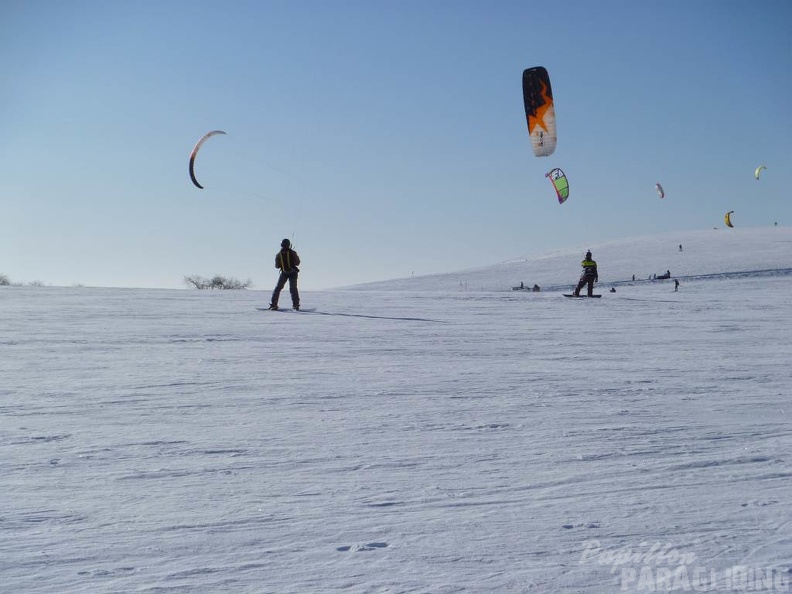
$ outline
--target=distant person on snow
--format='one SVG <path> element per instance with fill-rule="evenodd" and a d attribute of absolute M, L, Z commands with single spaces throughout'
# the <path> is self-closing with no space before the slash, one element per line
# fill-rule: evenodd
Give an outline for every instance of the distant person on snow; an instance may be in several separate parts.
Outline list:
<path fill-rule="evenodd" d="M 299 311 L 300 302 L 297 284 L 298 275 L 299 271 L 300 259 L 297 253 L 291 249 L 291 244 L 289 239 L 283 239 L 281 243 L 281 250 L 275 255 L 275 267 L 280 270 L 280 275 L 276 286 L 273 292 L 269 309 L 276 310 L 278 309 L 279 296 L 287 281 L 289 282 L 289 287 L 293 308 Z"/>
<path fill-rule="evenodd" d="M 587 251 L 585 258 L 581 263 L 583 270 L 578 284 L 574 292 L 575 297 L 579 297 L 582 288 L 587 285 L 587 293 L 590 298 L 593 294 L 593 286 L 595 282 L 598 282 L 598 272 L 596 262 L 592 259 L 592 255 L 590 251 Z"/>
<path fill-rule="evenodd" d="M 674 279 L 675 287 L 674 291 L 677 292 L 680 284 L 678 280 L 679 279 Z"/>

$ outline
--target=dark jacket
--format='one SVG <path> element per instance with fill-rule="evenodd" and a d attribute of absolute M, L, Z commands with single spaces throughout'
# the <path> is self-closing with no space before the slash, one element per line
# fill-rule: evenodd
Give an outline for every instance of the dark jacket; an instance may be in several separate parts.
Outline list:
<path fill-rule="evenodd" d="M 598 276 L 597 265 L 595 261 L 590 259 L 586 259 L 581 262 L 583 268 L 583 272 L 581 276 L 587 279 L 593 279 L 598 281 Z"/>
<path fill-rule="evenodd" d="M 275 268 L 280 269 L 283 274 L 299 273 L 298 265 L 300 264 L 300 259 L 297 253 L 293 250 L 289 248 L 282 248 L 275 257 Z"/>

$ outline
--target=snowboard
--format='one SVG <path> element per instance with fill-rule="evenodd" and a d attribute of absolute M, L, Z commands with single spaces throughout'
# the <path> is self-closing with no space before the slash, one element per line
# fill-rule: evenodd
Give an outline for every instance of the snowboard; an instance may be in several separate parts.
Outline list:
<path fill-rule="evenodd" d="M 573 294 L 564 294 L 565 297 L 572 298 L 590 298 L 588 297 L 595 298 L 601 298 L 601 294 L 595 294 L 590 296 L 586 295 L 577 295 L 577 296 Z"/>
<path fill-rule="evenodd" d="M 302 308 L 299 310 L 295 310 L 291 308 L 286 307 L 277 309 L 278 310 L 273 310 L 269 308 L 260 307 L 256 307 L 256 310 L 263 311 L 283 312 L 300 313 L 304 312 L 307 313 L 316 311 L 316 308 Z"/>

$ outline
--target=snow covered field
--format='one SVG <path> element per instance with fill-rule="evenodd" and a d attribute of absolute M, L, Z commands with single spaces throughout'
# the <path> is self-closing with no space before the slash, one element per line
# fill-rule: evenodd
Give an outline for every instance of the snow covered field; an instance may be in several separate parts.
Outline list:
<path fill-rule="evenodd" d="M 661 274 L 670 269 L 673 276 L 683 281 L 737 273 L 774 270 L 792 271 L 792 227 L 769 227 L 752 229 L 718 229 L 676 232 L 618 240 L 598 245 L 585 244 L 580 246 L 508 261 L 479 269 L 365 284 L 349 288 L 356 290 L 411 290 L 458 291 L 461 287 L 470 290 L 502 291 L 518 285 L 522 280 L 527 287 L 538 283 L 543 289 L 567 288 L 574 285 L 580 273 L 580 263 L 587 249 L 592 249 L 594 258 L 599 263 L 601 284 L 618 283 L 631 280 L 634 274 L 637 281 L 645 280 L 653 274 Z"/>
<path fill-rule="evenodd" d="M 561 298 L 577 277 L 581 250 L 498 265 L 492 269 L 381 283 L 351 290 L 305 293 L 302 302 L 316 312 L 261 312 L 269 291 L 236 292 L 34 287 L 0 287 L 0 588 L 1 592 L 273 592 L 509 592 L 790 591 L 792 559 L 792 229 L 693 232 L 591 246 L 602 270 L 599 300 Z M 671 282 L 644 280 L 666 269 L 685 277 L 677 294 Z M 509 290 L 521 280 L 559 289 L 530 293 Z M 500 289 L 461 291 L 490 283 Z M 621 284 L 634 273 L 643 281 Z"/>

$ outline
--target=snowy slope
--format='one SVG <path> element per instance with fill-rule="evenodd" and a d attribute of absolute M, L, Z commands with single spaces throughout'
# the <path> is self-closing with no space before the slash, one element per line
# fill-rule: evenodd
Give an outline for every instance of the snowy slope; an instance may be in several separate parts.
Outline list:
<path fill-rule="evenodd" d="M 597 593 L 668 591 L 788 591 L 792 553 L 792 405 L 792 316 L 790 275 L 734 276 L 735 269 L 783 269 L 790 258 L 790 231 L 779 229 L 773 240 L 757 240 L 765 231 L 734 233 L 734 270 L 706 250 L 708 234 L 669 237 L 668 258 L 680 256 L 676 264 L 647 259 L 656 238 L 591 247 L 608 275 L 624 276 L 641 253 L 646 268 L 706 276 L 684 282 L 678 294 L 668 283 L 635 283 L 597 300 L 567 300 L 555 293 L 433 291 L 329 291 L 304 294 L 304 305 L 317 307 L 314 313 L 258 312 L 268 293 L 29 287 L 0 287 L 0 591 L 13 593 L 220 592 L 262 593 L 481 592 Z M 573 279 L 580 250 L 571 250 Z M 542 261 L 509 266 L 553 267 Z"/>
<path fill-rule="evenodd" d="M 507 291 L 522 281 L 528 286 L 539 285 L 544 288 L 565 288 L 576 283 L 580 273 L 580 263 L 587 249 L 591 249 L 600 271 L 600 280 L 602 284 L 631 280 L 634 274 L 637 281 L 670 270 L 674 277 L 682 279 L 692 276 L 783 269 L 792 269 L 792 226 L 749 229 L 719 229 L 678 232 L 619 240 L 601 244 L 586 245 L 506 262 L 478 269 L 358 285 L 348 288 L 355 290 L 391 290 L 440 291 L 459 290 L 461 285 L 468 290 Z"/>

